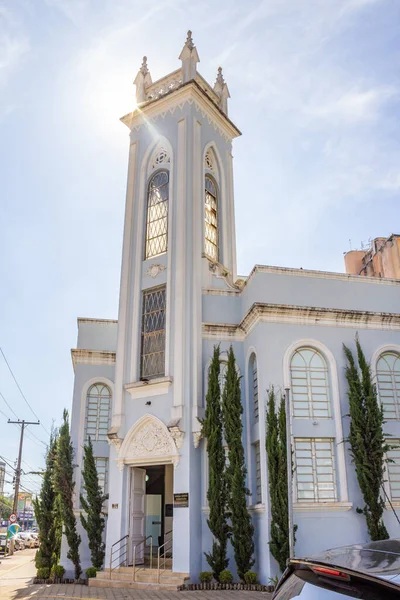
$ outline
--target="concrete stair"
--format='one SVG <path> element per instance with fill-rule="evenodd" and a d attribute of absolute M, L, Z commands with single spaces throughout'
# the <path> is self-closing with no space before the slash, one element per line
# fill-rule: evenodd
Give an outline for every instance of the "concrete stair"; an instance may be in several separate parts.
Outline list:
<path fill-rule="evenodd" d="M 120 567 L 113 570 L 110 578 L 110 569 L 105 569 L 97 573 L 95 578 L 90 578 L 88 583 L 90 587 L 118 588 L 176 591 L 178 587 L 184 583 L 189 577 L 189 573 L 173 572 L 170 570 L 166 570 L 160 573 L 160 581 L 158 581 L 158 570 L 154 569 L 137 567 L 135 574 L 135 581 L 133 581 L 134 572 L 133 567 Z"/>

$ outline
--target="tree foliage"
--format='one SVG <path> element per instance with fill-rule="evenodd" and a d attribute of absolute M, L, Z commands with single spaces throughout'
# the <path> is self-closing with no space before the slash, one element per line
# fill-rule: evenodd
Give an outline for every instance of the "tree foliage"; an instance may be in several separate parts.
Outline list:
<path fill-rule="evenodd" d="M 228 355 L 228 361 L 222 399 L 222 412 L 224 425 L 225 437 L 228 447 L 228 457 L 227 478 L 229 494 L 228 503 L 231 517 L 232 543 L 238 575 L 243 580 L 246 572 L 250 571 L 253 564 L 254 544 L 253 539 L 254 529 L 247 505 L 247 497 L 250 493 L 246 486 L 246 480 L 247 470 L 245 464 L 245 457 L 242 436 L 242 417 L 243 409 L 241 400 L 240 377 L 237 372 L 234 352 L 231 345 Z"/>
<path fill-rule="evenodd" d="M 223 434 L 220 392 L 220 351 L 219 346 L 215 346 L 208 376 L 208 390 L 206 398 L 206 404 L 205 417 L 202 422 L 202 435 L 207 439 L 208 467 L 208 486 L 207 497 L 210 511 L 207 523 L 210 530 L 213 535 L 213 542 L 211 552 L 204 554 L 216 580 L 219 581 L 220 573 L 228 567 L 227 548 L 229 533 L 229 527 L 227 521 L 227 483 L 225 475 L 225 454 L 223 446 Z"/>
<path fill-rule="evenodd" d="M 7 496 L 0 496 L 0 514 L 2 519 L 7 520 L 8 520 L 13 511 L 13 503 L 11 499 L 6 497 Z"/>
<path fill-rule="evenodd" d="M 370 537 L 372 541 L 387 539 L 389 536 L 383 521 L 384 502 L 381 496 L 381 489 L 384 482 L 385 460 L 385 453 L 392 447 L 386 443 L 383 426 L 385 422 L 383 410 L 378 401 L 376 387 L 372 380 L 371 369 L 365 358 L 358 336 L 356 336 L 356 350 L 358 367 L 350 349 L 344 345 L 344 352 L 347 360 L 346 375 L 348 386 L 350 429 L 348 440 L 358 482 L 365 504 L 364 508 L 356 510 L 365 516 Z"/>
<path fill-rule="evenodd" d="M 56 492 L 60 494 L 60 507 L 65 536 L 69 547 L 67 557 L 73 562 L 75 570 L 75 578 L 79 579 L 81 572 L 79 549 L 81 539 L 76 530 L 76 520 L 73 509 L 73 495 L 74 491 L 73 470 L 73 463 L 74 453 L 69 430 L 68 411 L 64 409 L 63 418 L 63 423 L 60 427 L 55 460 L 54 481 L 54 485 Z"/>
<path fill-rule="evenodd" d="M 270 545 L 271 552 L 278 563 L 281 573 L 285 570 L 287 560 L 290 554 L 289 539 L 288 487 L 286 417 L 285 400 L 282 396 L 278 407 L 273 386 L 268 392 L 268 399 L 266 419 L 266 445 L 269 479 L 269 490 L 271 510 Z"/>
<path fill-rule="evenodd" d="M 47 568 L 50 570 L 59 561 L 61 543 L 57 535 L 57 511 L 56 506 L 59 500 L 53 485 L 55 465 L 55 460 L 57 444 L 57 434 L 52 432 L 46 458 L 46 467 L 39 496 L 33 500 L 35 515 L 39 527 L 40 547 L 35 558 L 37 568 Z"/>
<path fill-rule="evenodd" d="M 82 507 L 86 514 L 85 517 L 82 513 L 80 517 L 82 525 L 87 532 L 91 556 L 92 566 L 97 569 L 101 569 L 103 565 L 105 553 L 105 545 L 102 539 L 105 525 L 105 520 L 102 514 L 102 509 L 104 501 L 108 499 L 108 494 L 103 494 L 98 481 L 98 475 L 94 456 L 92 443 L 89 436 L 88 444 L 84 446 L 84 456 L 82 473 L 85 493 L 80 495 L 80 499 Z"/>

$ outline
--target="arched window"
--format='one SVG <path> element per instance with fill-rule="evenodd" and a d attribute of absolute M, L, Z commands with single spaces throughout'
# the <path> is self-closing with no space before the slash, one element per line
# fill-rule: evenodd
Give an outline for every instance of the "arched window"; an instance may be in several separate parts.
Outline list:
<path fill-rule="evenodd" d="M 87 394 L 86 417 L 86 433 L 85 438 L 88 439 L 90 437 L 92 441 L 107 441 L 107 433 L 109 426 L 109 418 L 111 402 L 111 391 L 107 386 L 101 383 L 97 383 L 90 387 Z"/>
<path fill-rule="evenodd" d="M 290 367 L 292 394 L 292 413 L 295 418 L 327 418 L 331 417 L 331 411 L 329 393 L 329 381 L 327 364 L 324 358 L 319 352 L 312 348 L 299 348 L 292 357 Z"/>
<path fill-rule="evenodd" d="M 253 421 L 257 422 L 259 418 L 258 388 L 258 381 L 257 362 L 255 354 L 253 353 L 250 358 L 249 365 L 249 391 L 250 405 L 250 409 L 253 413 Z"/>
<path fill-rule="evenodd" d="M 390 419 L 400 419 L 400 356 L 395 353 L 388 352 L 381 355 L 377 363 L 377 380 L 379 397 L 383 407 L 385 418 Z"/>
<path fill-rule="evenodd" d="M 148 187 L 147 210 L 146 242 L 145 251 L 145 259 L 159 255 L 167 251 L 168 206 L 169 188 L 169 175 L 167 171 L 159 171 L 150 179 Z"/>
<path fill-rule="evenodd" d="M 205 222 L 205 242 L 204 251 L 207 257 L 213 261 L 218 262 L 218 209 L 217 188 L 215 182 L 210 176 L 206 175 L 205 180 L 205 212 L 204 216 Z"/>

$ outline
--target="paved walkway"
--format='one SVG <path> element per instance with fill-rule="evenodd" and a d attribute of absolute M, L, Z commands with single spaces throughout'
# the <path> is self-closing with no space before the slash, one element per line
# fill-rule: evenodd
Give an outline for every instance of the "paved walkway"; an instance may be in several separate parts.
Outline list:
<path fill-rule="evenodd" d="M 0 600 L 68 600 L 72 599 L 111 600 L 270 600 L 272 594 L 259 592 L 231 591 L 204 591 L 184 592 L 156 591 L 100 588 L 94 588 L 82 585 L 68 584 L 35 585 L 30 582 L 36 573 L 34 562 L 35 550 L 27 549 L 16 553 L 12 557 L 0 558 Z"/>
<path fill-rule="evenodd" d="M 34 558 L 36 551 L 35 549 L 26 549 L 22 551 L 15 552 L 13 556 L 0 556 L 0 600 L 12 600 L 18 597 L 19 590 L 26 589 L 28 585 L 36 574 L 36 570 L 34 562 Z"/>

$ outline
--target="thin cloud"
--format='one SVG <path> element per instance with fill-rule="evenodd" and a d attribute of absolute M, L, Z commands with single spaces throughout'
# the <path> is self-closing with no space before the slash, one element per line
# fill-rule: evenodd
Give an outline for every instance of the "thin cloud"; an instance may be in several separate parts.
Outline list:
<path fill-rule="evenodd" d="M 29 39 L 25 32 L 15 18 L 12 12 L 3 5 L 0 5 L 0 86 L 4 86 L 13 74 L 19 67 L 22 61 L 27 54 L 30 48 Z"/>

